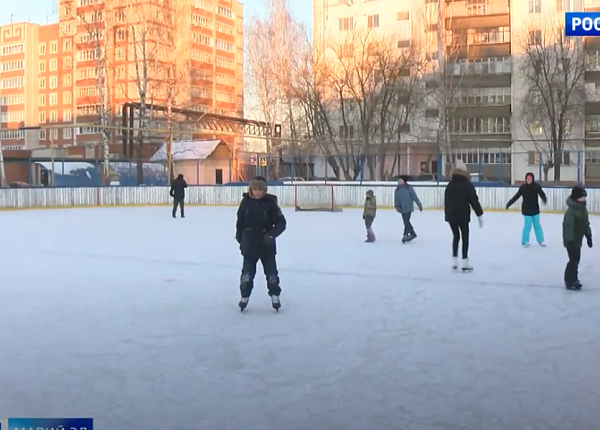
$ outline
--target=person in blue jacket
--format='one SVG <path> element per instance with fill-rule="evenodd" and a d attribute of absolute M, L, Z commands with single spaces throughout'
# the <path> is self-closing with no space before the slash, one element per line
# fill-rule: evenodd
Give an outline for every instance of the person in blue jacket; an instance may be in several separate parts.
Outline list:
<path fill-rule="evenodd" d="M 547 198 L 541 186 L 535 182 L 534 173 L 528 172 L 525 177 L 526 182 L 520 186 L 517 192 L 507 203 L 506 210 L 522 196 L 522 206 L 521 211 L 524 218 L 524 224 L 522 234 L 521 242 L 524 247 L 529 247 L 530 236 L 532 225 L 534 230 L 536 239 L 540 246 L 545 247 L 544 235 L 540 221 L 540 213 L 539 198 L 546 204 Z"/>
<path fill-rule="evenodd" d="M 404 243 L 411 241 L 417 237 L 417 235 L 410 220 L 411 216 L 414 211 L 414 205 L 416 204 L 420 211 L 422 211 L 422 205 L 412 186 L 407 183 L 408 177 L 403 175 L 398 178 L 398 186 L 396 187 L 394 196 L 395 200 L 394 204 L 397 211 L 402 214 L 404 229 L 402 241 Z"/>

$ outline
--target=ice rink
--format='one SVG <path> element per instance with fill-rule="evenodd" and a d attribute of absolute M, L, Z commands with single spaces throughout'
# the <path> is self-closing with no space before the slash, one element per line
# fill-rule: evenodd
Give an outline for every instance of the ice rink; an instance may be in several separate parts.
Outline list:
<path fill-rule="evenodd" d="M 561 242 L 561 215 L 541 215 L 548 246 L 520 247 L 522 220 L 518 213 L 486 213 L 484 229 L 472 222 L 471 275 L 451 272 L 450 232 L 440 212 L 416 212 L 412 219 L 419 237 L 411 244 L 401 245 L 401 217 L 393 211 L 380 210 L 374 226 L 378 242 L 366 245 L 360 209 L 337 213 L 297 213 L 284 208 L 289 228 L 278 241 L 283 310 L 278 314 L 272 311 L 260 268 L 248 310 L 242 314 L 237 307 L 241 258 L 234 238 L 235 208 L 188 207 L 187 219 L 171 219 L 169 207 L 52 210 L 0 212 L 0 417 L 93 417 L 97 429 L 210 430 L 598 430 L 600 421 L 600 218 L 591 217 L 592 228 L 598 232 L 597 249 L 584 248 L 580 276 L 584 289 L 578 293 L 565 290 L 562 279 L 567 256 Z"/>

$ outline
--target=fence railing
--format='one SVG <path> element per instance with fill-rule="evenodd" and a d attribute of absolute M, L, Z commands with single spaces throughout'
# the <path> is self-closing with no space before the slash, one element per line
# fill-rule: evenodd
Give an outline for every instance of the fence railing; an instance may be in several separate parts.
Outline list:
<path fill-rule="evenodd" d="M 168 187 L 113 187 L 0 189 L 0 208 L 8 209 L 129 206 L 166 205 L 171 203 Z M 290 207 L 296 205 L 325 207 L 334 204 L 338 207 L 363 207 L 366 190 L 374 190 L 380 208 L 392 208 L 394 203 L 394 186 L 379 184 L 370 186 L 360 185 L 297 185 L 269 187 L 269 192 L 277 195 L 279 203 L 284 207 Z M 188 205 L 216 206 L 221 205 L 238 205 L 246 187 L 230 186 L 194 186 L 188 188 L 186 199 Z M 481 204 L 486 210 L 503 210 L 507 202 L 518 189 L 514 187 L 482 187 L 477 189 Z M 444 186 L 426 185 L 415 185 L 415 189 L 425 209 L 442 209 L 444 200 Z M 544 189 L 548 198 L 547 205 L 541 207 L 545 211 L 563 211 L 571 188 L 549 187 Z M 588 192 L 588 207 L 591 212 L 600 213 L 600 189 L 590 188 Z M 296 188 L 304 188 L 299 194 Z M 513 207 L 518 208 L 518 203 Z"/>

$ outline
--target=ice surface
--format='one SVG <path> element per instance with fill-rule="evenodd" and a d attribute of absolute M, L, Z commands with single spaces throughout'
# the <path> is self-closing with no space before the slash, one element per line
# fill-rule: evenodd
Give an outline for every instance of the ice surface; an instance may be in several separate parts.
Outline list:
<path fill-rule="evenodd" d="M 188 208 L 187 219 L 171 219 L 169 207 L 0 212 L 0 416 L 94 417 L 98 429 L 293 430 L 526 430 L 597 430 L 600 420 L 600 271 L 598 249 L 584 249 L 581 270 L 582 292 L 569 292 L 561 285 L 566 254 L 561 242 L 560 215 L 542 215 L 548 247 L 520 247 L 521 216 L 515 213 L 487 213 L 483 230 L 472 224 L 472 274 L 451 273 L 450 232 L 440 212 L 415 213 L 413 220 L 419 237 L 411 244 L 401 245 L 401 217 L 393 211 L 380 211 L 373 227 L 379 242 L 366 245 L 360 210 L 337 213 L 298 213 L 285 209 L 290 227 L 279 240 L 279 259 L 283 292 L 281 313 L 273 313 L 261 271 L 246 314 L 237 309 L 240 258 L 234 236 L 235 208 Z M 592 227 L 600 231 L 600 220 L 592 217 Z"/>

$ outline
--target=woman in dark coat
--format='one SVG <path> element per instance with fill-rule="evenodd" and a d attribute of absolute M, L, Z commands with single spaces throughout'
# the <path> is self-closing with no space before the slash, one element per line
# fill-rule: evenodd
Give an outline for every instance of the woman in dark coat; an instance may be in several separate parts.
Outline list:
<path fill-rule="evenodd" d="M 472 208 L 478 218 L 480 228 L 483 228 L 483 211 L 478 198 L 475 188 L 471 182 L 471 178 L 466 166 L 463 162 L 459 160 L 451 171 L 451 179 L 445 190 L 445 221 L 449 223 L 453 236 L 452 248 L 453 258 L 453 269 L 458 270 L 458 245 L 462 238 L 462 272 L 471 272 L 473 269 L 468 260 L 469 242 L 469 225 L 471 218 L 470 214 Z"/>

